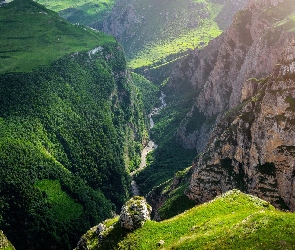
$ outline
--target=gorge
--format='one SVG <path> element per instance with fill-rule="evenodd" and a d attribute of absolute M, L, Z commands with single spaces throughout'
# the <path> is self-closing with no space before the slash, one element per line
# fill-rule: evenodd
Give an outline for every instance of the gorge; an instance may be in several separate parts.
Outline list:
<path fill-rule="evenodd" d="M 13 249 L 9 241 L 18 249 L 90 249 L 295 249 L 294 232 L 295 188 L 294 184 L 295 46 L 295 0 L 174 0 L 170 1 L 140 0 L 86 0 L 50 1 L 15 0 L 7 2 L 0 0 L 0 226 L 9 240 L 1 232 L 0 245 Z M 122 205 L 135 219 L 144 199 L 138 195 L 143 195 L 152 207 L 152 221 L 148 220 L 136 229 L 129 231 L 121 227 L 120 215 Z M 151 210 L 148 204 L 144 210 Z"/>

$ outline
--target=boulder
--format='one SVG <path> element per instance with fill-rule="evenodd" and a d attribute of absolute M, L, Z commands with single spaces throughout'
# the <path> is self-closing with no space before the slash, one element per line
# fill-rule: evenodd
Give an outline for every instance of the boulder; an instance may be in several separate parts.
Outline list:
<path fill-rule="evenodd" d="M 121 209 L 120 218 L 121 227 L 125 228 L 129 230 L 133 230 L 137 228 L 141 227 L 144 225 L 145 221 L 150 220 L 150 216 L 152 209 L 150 205 L 148 204 L 144 198 L 139 196 L 135 196 L 125 203 Z"/>

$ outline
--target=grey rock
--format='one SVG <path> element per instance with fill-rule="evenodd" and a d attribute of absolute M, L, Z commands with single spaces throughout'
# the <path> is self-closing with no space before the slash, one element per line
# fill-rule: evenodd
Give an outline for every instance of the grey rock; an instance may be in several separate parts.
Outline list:
<path fill-rule="evenodd" d="M 145 221 L 150 220 L 150 216 L 152 209 L 150 205 L 148 204 L 144 198 L 139 196 L 135 196 L 125 203 L 121 209 L 120 218 L 121 227 L 125 228 L 129 230 L 133 230 L 140 227 L 144 225 Z"/>

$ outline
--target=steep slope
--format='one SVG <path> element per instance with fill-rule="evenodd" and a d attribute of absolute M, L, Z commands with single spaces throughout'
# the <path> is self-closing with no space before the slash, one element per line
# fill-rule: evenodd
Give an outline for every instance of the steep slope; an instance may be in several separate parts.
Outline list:
<path fill-rule="evenodd" d="M 254 3 L 250 2 L 247 9 L 239 12 L 236 16 L 233 23 L 226 32 L 216 39 L 211 42 L 206 48 L 200 51 L 196 50 L 179 64 L 173 71 L 167 86 L 169 87 L 168 91 L 176 93 L 181 92 L 183 87 L 189 85 L 196 92 L 194 104 L 188 113 L 186 119 L 183 120 L 177 133 L 178 137 L 178 141 L 184 148 L 196 148 L 198 152 L 202 151 L 206 145 L 210 132 L 214 126 L 215 122 L 219 120 L 226 111 L 232 108 L 241 102 L 242 88 L 244 82 L 248 79 L 253 77 L 258 78 L 265 77 L 271 73 L 281 54 L 285 47 L 291 43 L 294 34 L 285 30 L 283 24 L 278 26 L 279 21 L 284 22 L 284 18 L 290 19 L 295 7 L 292 0 L 288 0 L 277 3 L 280 5 L 269 8 L 270 3 L 259 1 Z"/>
<path fill-rule="evenodd" d="M 188 54 L 188 50 L 197 47 L 202 48 L 212 39 L 219 35 L 231 22 L 232 17 L 237 11 L 245 6 L 246 0 L 235 1 L 231 0 L 177 0 L 162 2 L 151 0 L 133 0 L 129 1 L 123 0 L 115 0 L 59 1 L 35 0 L 58 12 L 64 18 L 73 23 L 78 23 L 89 26 L 115 36 L 123 46 L 126 52 L 129 67 L 137 69 L 137 73 L 142 74 L 151 79 L 159 84 L 167 78 L 172 68 L 179 59 Z"/>
<path fill-rule="evenodd" d="M 194 164 L 194 171 L 188 193 L 189 197 L 201 203 L 221 193 L 234 188 L 238 188 L 267 200 L 279 207 L 295 210 L 294 177 L 294 150 L 295 144 L 294 137 L 295 129 L 294 125 L 295 75 L 294 65 L 295 61 L 295 35 L 290 45 L 286 47 L 272 75 L 263 80 L 251 79 L 243 84 L 242 105 L 230 110 L 217 126 L 210 138 L 208 148 L 197 160 Z M 295 28 L 294 19 L 292 22 Z"/>
<path fill-rule="evenodd" d="M 294 95 L 293 90 L 294 86 L 294 49 L 295 7 L 293 1 L 288 0 L 274 1 L 264 1 L 249 1 L 246 9 L 238 13 L 229 29 L 222 36 L 211 42 L 207 48 L 200 52 L 196 51 L 176 67 L 167 85 L 177 93 L 189 84 L 196 90 L 195 102 L 187 116 L 182 122 L 177 134 L 178 140 L 184 147 L 197 149 L 199 153 L 205 150 L 194 162 L 192 178 L 187 194 L 192 199 L 199 203 L 212 199 L 217 195 L 233 188 L 237 188 L 256 195 L 270 201 L 277 206 L 294 210 L 294 199 L 293 188 L 294 178 L 293 137 Z"/>
<path fill-rule="evenodd" d="M 4 59 L 8 60 L 0 75 L 0 201 L 0 225 L 17 249 L 70 249 L 84 230 L 108 217 L 129 197 L 130 179 L 128 172 L 137 167 L 139 163 L 141 146 L 147 135 L 140 96 L 126 68 L 126 63 L 122 47 L 112 37 L 67 23 L 56 14 L 29 0 L 17 0 L 0 7 L 0 19 L 5 25 L 1 27 L 1 51 Z M 39 43 L 44 39 L 45 43 Z"/>
<path fill-rule="evenodd" d="M 97 40 L 99 39 L 101 45 L 109 43 L 114 41 L 112 37 L 106 36 L 101 33 L 94 32 L 89 29 L 85 32 L 85 28 L 79 28 L 66 22 L 55 13 L 35 3 L 27 4 L 25 0 L 20 8 L 19 1 L 13 2 L 9 4 L 1 7 L 0 28 L 1 35 L 0 39 L 1 43 L 1 50 L 0 73 L 11 72 L 18 72 L 31 71 L 42 65 L 48 65 L 58 58 L 66 54 L 81 51 L 89 50 L 97 46 Z"/>
<path fill-rule="evenodd" d="M 282 79 L 278 72 L 284 71 L 292 72 L 294 35 L 294 6 L 293 1 L 249 1 L 247 8 L 237 14 L 233 23 L 225 33 L 211 42 L 207 47 L 200 51 L 196 50 L 175 67 L 171 76 L 164 90 L 167 95 L 167 103 L 169 107 L 169 101 L 182 96 L 187 99 L 186 93 L 191 92 L 192 104 L 180 125 L 173 123 L 173 127 L 178 127 L 176 135 L 177 140 L 183 147 L 197 149 L 198 156 L 193 165 L 192 180 L 187 195 L 198 203 L 202 203 L 232 188 L 238 188 L 252 193 L 270 201 L 276 206 L 294 209 L 292 194 L 293 178 L 293 159 L 287 151 L 291 151 L 294 144 L 292 140 L 293 126 L 288 117 L 292 117 L 293 98 L 292 89 L 292 73 L 285 73 Z M 167 209 L 180 194 L 176 191 L 184 187 L 175 185 L 166 187 L 165 184 L 154 188 L 150 198 L 157 209 L 166 213 Z M 276 82 L 279 89 L 276 93 L 278 100 L 270 92 L 272 81 Z M 261 103 L 262 99 L 268 105 L 268 111 L 264 110 L 265 114 L 259 109 L 266 105 Z M 149 176 L 142 176 L 141 180 L 143 184 L 148 181 Z M 282 105 L 290 108 L 286 112 L 276 105 Z M 279 116 L 275 118 L 276 114 L 269 114 L 271 108 Z M 283 124 L 276 122 L 279 118 L 283 120 Z M 157 196 L 157 189 L 160 194 L 160 200 Z M 170 195 L 176 192 L 176 197 Z M 265 94 L 268 99 L 263 99 Z"/>
<path fill-rule="evenodd" d="M 118 222 L 118 218 L 105 221 L 106 228 L 102 237 L 98 238 L 98 227 L 95 227 L 88 231 L 82 238 L 87 245 L 87 249 L 180 249 L 293 249 L 295 245 L 293 234 L 295 227 L 294 218 L 295 214 L 277 211 L 268 203 L 253 196 L 246 195 L 237 190 L 233 190 L 209 202 L 194 208 L 168 220 L 160 222 L 150 221 L 146 221 L 143 227 L 132 231 L 128 231 L 121 228 Z M 86 249 L 77 247 L 76 249 Z"/>
<path fill-rule="evenodd" d="M 245 1 L 209 1 L 205 0 L 199 1 L 187 0 L 162 1 L 161 2 L 152 0 L 147 1 L 139 0 L 125 1 L 127 0 L 118 0 L 109 16 L 104 22 L 103 29 L 106 33 L 114 35 L 124 45 L 130 68 L 151 67 L 156 67 L 164 65 L 185 54 L 187 54 L 187 50 L 197 47 L 201 47 L 208 43 L 211 39 L 219 35 L 221 31 L 215 19 L 219 21 L 223 20 L 222 16 L 227 10 L 228 14 L 227 20 L 229 21 L 236 11 L 245 5 Z"/>

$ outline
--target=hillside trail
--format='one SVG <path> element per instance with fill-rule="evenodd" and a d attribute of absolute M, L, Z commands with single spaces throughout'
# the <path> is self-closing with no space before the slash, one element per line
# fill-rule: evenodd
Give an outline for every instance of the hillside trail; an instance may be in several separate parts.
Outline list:
<path fill-rule="evenodd" d="M 154 141 L 150 140 L 147 143 L 141 153 L 141 160 L 140 167 L 132 172 L 130 174 L 132 178 L 131 185 L 131 190 L 132 196 L 136 196 L 140 195 L 139 189 L 137 184 L 134 179 L 134 175 L 139 172 L 143 170 L 146 166 L 147 162 L 146 163 L 146 158 L 148 154 L 158 147 L 158 146 Z M 148 115 L 150 124 L 150 129 L 151 129 L 155 126 L 152 116 L 159 113 L 161 109 L 162 109 L 168 104 L 166 104 L 164 99 L 166 96 L 162 91 L 161 93 L 161 97 L 159 98 L 161 102 L 161 106 L 157 108 L 154 108 L 150 114 Z"/>

